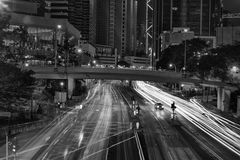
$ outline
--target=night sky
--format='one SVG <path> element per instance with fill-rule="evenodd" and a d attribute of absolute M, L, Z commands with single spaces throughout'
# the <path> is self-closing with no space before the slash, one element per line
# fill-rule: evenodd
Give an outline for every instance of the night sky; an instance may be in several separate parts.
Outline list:
<path fill-rule="evenodd" d="M 224 8 L 230 11 L 235 12 L 240 12 L 240 0 L 223 0 L 224 4 Z"/>

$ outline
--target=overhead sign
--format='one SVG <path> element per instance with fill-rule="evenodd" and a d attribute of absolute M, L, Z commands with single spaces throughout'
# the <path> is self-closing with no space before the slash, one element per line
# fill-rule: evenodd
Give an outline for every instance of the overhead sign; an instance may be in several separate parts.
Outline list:
<path fill-rule="evenodd" d="M 9 112 L 0 112 L 0 117 L 10 117 L 11 115 L 11 113 Z"/>

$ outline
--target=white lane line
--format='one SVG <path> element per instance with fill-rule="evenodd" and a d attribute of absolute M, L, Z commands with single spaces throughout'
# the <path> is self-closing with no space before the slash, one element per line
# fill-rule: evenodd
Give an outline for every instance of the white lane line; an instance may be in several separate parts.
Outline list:
<path fill-rule="evenodd" d="M 42 159 L 43 160 L 47 157 L 48 153 L 49 152 L 47 152 Z"/>
<path fill-rule="evenodd" d="M 141 145 L 137 132 L 135 131 L 134 133 L 137 146 L 137 147 L 139 151 L 139 156 L 141 160 L 145 160 L 145 159 Z"/>
<path fill-rule="evenodd" d="M 81 160 L 83 160 L 97 154 L 104 151 L 114 147 L 120 144 L 130 140 L 133 139 L 135 139 L 135 136 L 133 136 L 129 138 L 125 140 L 124 140 L 112 145 L 109 147 L 98 151 L 94 153 L 88 155 L 82 158 Z"/>
<path fill-rule="evenodd" d="M 106 160 L 108 159 L 108 153 L 109 149 L 107 147 L 105 159 Z"/>
<path fill-rule="evenodd" d="M 54 145 L 58 143 L 59 141 L 59 139 L 58 139 L 52 144 Z"/>

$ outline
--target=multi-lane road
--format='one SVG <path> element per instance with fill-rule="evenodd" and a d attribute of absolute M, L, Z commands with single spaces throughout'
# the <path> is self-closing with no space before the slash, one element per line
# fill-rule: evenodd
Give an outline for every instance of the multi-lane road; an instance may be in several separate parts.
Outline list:
<path fill-rule="evenodd" d="M 163 103 L 165 107 L 165 114 L 172 112 L 170 106 L 174 101 L 176 105 L 177 119 L 178 125 L 175 125 L 176 130 L 181 134 L 183 139 L 196 151 L 200 157 L 207 156 L 203 159 L 240 159 L 240 125 L 230 121 L 209 111 L 206 110 L 202 105 L 198 103 L 196 99 L 191 99 L 190 101 L 182 99 L 165 92 L 160 89 L 148 84 L 144 82 L 136 82 L 134 86 L 136 92 L 137 92 L 151 103 L 153 104 L 157 102 Z"/>
<path fill-rule="evenodd" d="M 16 157 L 18 159 L 26 160 L 30 159 L 35 160 L 63 160 L 67 159 L 72 160 L 131 160 L 145 159 L 156 160 L 182 160 L 215 159 L 239 159 L 240 145 L 240 126 L 230 121 L 212 113 L 206 110 L 194 99 L 188 101 L 171 95 L 145 82 L 137 82 L 133 83 L 133 89 L 123 84 L 119 81 L 100 81 L 89 90 L 88 95 L 84 101 L 75 106 L 70 110 L 60 115 L 51 123 L 42 130 L 18 150 Z M 134 97 L 140 107 L 140 113 L 135 117 L 133 113 L 132 98 Z M 176 110 L 177 116 L 175 120 L 171 120 L 172 112 L 170 105 L 174 101 L 177 107 Z M 157 102 L 161 102 L 164 106 L 164 110 L 156 110 L 153 104 Z M 136 122 L 140 122 L 140 128 L 136 130 Z M 15 157 L 11 154 L 10 159 Z"/>
<path fill-rule="evenodd" d="M 107 82 L 99 82 L 90 90 L 88 96 L 84 102 L 80 104 L 70 111 L 61 116 L 51 127 L 47 127 L 42 133 L 36 137 L 20 150 L 17 155 L 17 158 L 25 160 L 28 159 L 38 160 L 43 159 L 59 160 L 64 159 L 72 159 L 101 160 L 101 159 L 105 160 L 109 159 L 128 160 L 139 159 L 139 154 L 136 136 L 131 128 L 131 122 L 129 118 L 129 108 L 121 97 L 120 93 L 114 88 L 114 84 L 109 81 Z"/>

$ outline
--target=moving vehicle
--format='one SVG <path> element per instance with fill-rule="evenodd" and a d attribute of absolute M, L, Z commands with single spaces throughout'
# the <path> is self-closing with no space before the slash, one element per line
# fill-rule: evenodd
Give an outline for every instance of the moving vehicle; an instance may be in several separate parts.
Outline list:
<path fill-rule="evenodd" d="M 163 110 L 164 108 L 163 109 L 163 104 L 159 102 L 157 104 L 156 102 L 154 106 L 155 108 L 156 109 Z"/>

